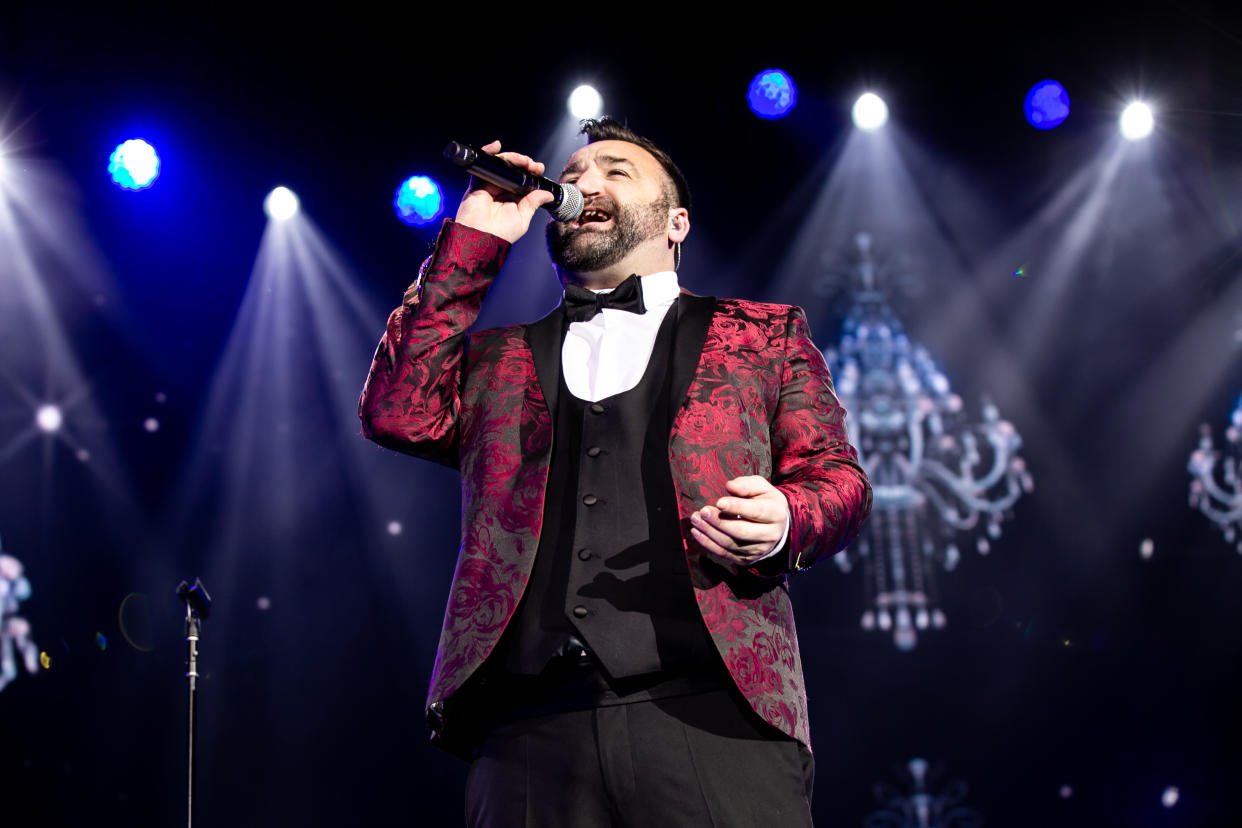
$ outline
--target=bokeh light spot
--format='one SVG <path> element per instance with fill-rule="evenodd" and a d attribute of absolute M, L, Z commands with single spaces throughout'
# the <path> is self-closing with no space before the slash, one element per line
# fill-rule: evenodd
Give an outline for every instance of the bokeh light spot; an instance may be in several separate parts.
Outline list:
<path fill-rule="evenodd" d="M 1059 790 L 1059 794 L 1062 799 L 1066 799 L 1070 798 L 1073 794 L 1073 787 L 1067 784 L 1061 786 Z"/>
<path fill-rule="evenodd" d="M 1031 87 L 1026 96 L 1024 103 L 1025 118 L 1032 127 L 1042 130 L 1054 129 L 1067 119 L 1070 109 L 1069 97 L 1063 86 L 1054 80 L 1043 80 Z"/>
<path fill-rule="evenodd" d="M 50 669 L 52 661 L 50 655 L 45 651 L 41 651 L 39 655 L 39 663 L 45 670 Z"/>
<path fill-rule="evenodd" d="M 152 416 L 144 420 L 143 425 L 144 430 L 150 433 L 153 433 L 159 430 L 160 424 L 158 420 Z"/>
<path fill-rule="evenodd" d="M 160 173 L 160 161 L 153 147 L 143 139 L 131 139 L 122 143 L 115 148 L 109 158 L 108 171 L 113 181 L 121 188 L 134 191 L 145 189 L 151 186 Z"/>
<path fill-rule="evenodd" d="M 102 633 L 97 631 L 95 637 L 95 643 L 99 650 L 105 651 L 107 646 L 107 639 Z"/>
<path fill-rule="evenodd" d="M 394 520 L 388 523 L 387 528 L 388 533 L 393 536 L 400 535 L 403 530 L 403 525 L 399 522 Z"/>
<path fill-rule="evenodd" d="M 772 120 L 787 116 L 797 104 L 797 91 L 795 83 L 786 72 L 774 68 L 764 70 L 755 75 L 748 87 L 747 100 L 751 111 L 760 118 Z"/>
<path fill-rule="evenodd" d="M 256 607 L 261 611 L 268 611 L 271 607 L 271 601 L 269 597 L 265 596 L 260 596 L 256 601 Z"/>
<path fill-rule="evenodd" d="M 1144 538 L 1139 545 L 1139 551 L 1140 557 L 1146 560 L 1151 558 L 1154 553 L 1154 541 L 1150 538 Z"/>
<path fill-rule="evenodd" d="M 422 226 L 433 222 L 440 217 L 443 211 L 443 197 L 441 189 L 437 182 L 426 176 L 416 175 L 406 179 L 397 189 L 392 203 L 397 216 L 403 223 L 412 226 Z"/>
<path fill-rule="evenodd" d="M 1162 805 L 1166 808 L 1172 808 L 1178 803 L 1180 796 L 1179 788 L 1175 786 L 1167 786 L 1162 793 L 1161 800 Z"/>

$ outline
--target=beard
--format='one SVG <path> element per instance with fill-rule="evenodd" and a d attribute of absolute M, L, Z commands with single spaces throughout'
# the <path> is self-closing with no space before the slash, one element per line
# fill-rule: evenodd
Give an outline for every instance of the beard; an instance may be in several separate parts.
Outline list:
<path fill-rule="evenodd" d="M 653 237 L 664 233 L 668 214 L 668 199 L 664 198 L 648 204 L 632 205 L 621 205 L 607 199 L 596 199 L 584 208 L 594 207 L 605 211 L 612 215 L 612 226 L 604 230 L 591 229 L 590 224 L 578 226 L 553 220 L 548 222 L 545 232 L 549 254 L 553 262 L 563 270 L 574 273 L 594 272 L 608 268 L 620 262 L 641 243 Z"/>

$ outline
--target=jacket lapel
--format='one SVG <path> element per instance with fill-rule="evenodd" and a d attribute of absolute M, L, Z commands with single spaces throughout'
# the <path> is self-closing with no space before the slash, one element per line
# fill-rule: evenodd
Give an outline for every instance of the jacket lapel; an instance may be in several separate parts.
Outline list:
<path fill-rule="evenodd" d="M 558 391 L 560 384 L 561 349 L 563 344 L 564 316 L 563 307 L 559 305 L 538 321 L 526 325 L 526 339 L 531 351 L 541 389 L 550 412 L 556 412 Z"/>
<path fill-rule="evenodd" d="M 684 291 L 679 297 L 676 310 L 678 314 L 674 341 L 670 404 L 670 423 L 674 419 L 684 400 L 696 372 L 709 327 L 717 305 L 716 298 L 711 296 L 698 296 Z"/>

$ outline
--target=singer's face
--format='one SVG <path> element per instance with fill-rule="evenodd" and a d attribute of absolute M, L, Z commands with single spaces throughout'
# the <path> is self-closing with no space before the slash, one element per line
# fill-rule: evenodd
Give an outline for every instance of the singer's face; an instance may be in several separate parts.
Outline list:
<path fill-rule="evenodd" d="M 584 273 L 604 270 L 620 262 L 643 242 L 664 238 L 667 233 L 671 203 L 665 183 L 666 175 L 658 161 L 645 150 L 629 142 L 608 140 L 590 144 L 574 153 L 558 180 L 563 183 L 573 183 L 583 192 L 584 208 L 579 217 L 570 222 L 549 221 L 546 231 L 549 253 L 558 266 L 569 272 Z"/>

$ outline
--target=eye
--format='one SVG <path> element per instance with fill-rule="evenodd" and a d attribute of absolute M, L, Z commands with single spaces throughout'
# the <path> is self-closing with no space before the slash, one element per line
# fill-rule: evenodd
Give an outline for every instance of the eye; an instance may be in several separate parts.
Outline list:
<path fill-rule="evenodd" d="M 629 177 L 628 173 L 621 169 L 614 169 L 609 171 L 609 175 L 614 176 Z"/>

